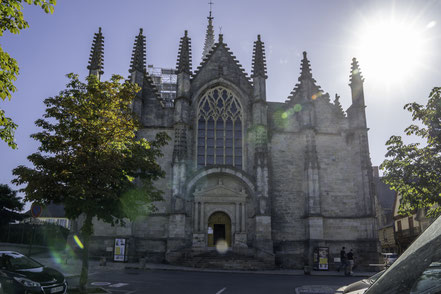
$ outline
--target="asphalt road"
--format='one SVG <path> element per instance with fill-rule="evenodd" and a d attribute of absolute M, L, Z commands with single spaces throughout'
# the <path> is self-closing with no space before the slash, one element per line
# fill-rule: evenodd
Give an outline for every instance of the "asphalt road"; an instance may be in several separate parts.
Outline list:
<path fill-rule="evenodd" d="M 295 288 L 305 285 L 336 285 L 341 286 L 349 284 L 362 279 L 361 277 L 309 276 L 273 275 L 246 273 L 223 273 L 201 272 L 167 271 L 135 270 L 115 270 L 95 273 L 88 278 L 92 286 L 99 286 L 104 288 L 115 294 L 150 293 L 159 293 L 163 294 L 174 293 L 209 294 L 243 294 L 250 293 L 254 294 L 267 293 L 274 294 L 283 293 L 295 294 Z"/>

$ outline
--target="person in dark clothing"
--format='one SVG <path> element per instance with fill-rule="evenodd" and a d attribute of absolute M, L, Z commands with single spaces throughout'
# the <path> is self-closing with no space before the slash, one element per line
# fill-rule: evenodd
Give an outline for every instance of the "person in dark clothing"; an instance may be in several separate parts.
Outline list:
<path fill-rule="evenodd" d="M 337 271 L 339 272 L 342 269 L 340 268 L 344 268 L 344 269 L 346 273 L 347 261 L 346 263 L 347 258 L 345 250 L 345 247 L 342 247 L 342 250 L 340 252 L 340 265 Z"/>
<path fill-rule="evenodd" d="M 349 253 L 347 255 L 347 263 L 348 261 L 347 272 L 345 274 L 349 275 L 353 275 L 353 273 L 354 259 L 353 250 L 351 249 Z"/>

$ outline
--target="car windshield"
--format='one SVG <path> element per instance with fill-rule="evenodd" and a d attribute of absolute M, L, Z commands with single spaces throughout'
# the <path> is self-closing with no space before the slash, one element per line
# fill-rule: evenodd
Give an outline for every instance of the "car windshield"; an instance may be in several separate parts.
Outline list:
<path fill-rule="evenodd" d="M 39 263 L 23 255 L 16 253 L 3 253 L 0 257 L 0 263 L 2 268 L 12 269 L 17 270 L 24 269 L 28 269 L 41 267 L 43 266 Z"/>
<path fill-rule="evenodd" d="M 441 217 L 439 217 L 424 231 L 384 274 L 379 277 L 377 281 L 373 283 L 365 294 L 382 294 L 386 293 L 395 294 L 409 293 L 430 294 L 441 293 Z"/>
<path fill-rule="evenodd" d="M 409 294 L 434 293 L 441 293 L 441 262 L 432 262 L 414 284 Z"/>
<path fill-rule="evenodd" d="M 384 270 L 377 273 L 369 278 L 368 279 L 369 283 L 371 284 L 375 282 L 384 272 L 384 271 Z"/>

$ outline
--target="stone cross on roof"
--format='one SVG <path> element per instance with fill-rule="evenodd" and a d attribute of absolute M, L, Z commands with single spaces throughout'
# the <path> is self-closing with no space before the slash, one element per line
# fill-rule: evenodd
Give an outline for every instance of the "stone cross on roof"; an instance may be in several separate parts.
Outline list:
<path fill-rule="evenodd" d="M 210 15 L 209 17 L 211 17 L 212 11 L 212 5 L 214 4 L 211 0 L 208 4 L 210 5 L 210 13 L 209 11 Z"/>

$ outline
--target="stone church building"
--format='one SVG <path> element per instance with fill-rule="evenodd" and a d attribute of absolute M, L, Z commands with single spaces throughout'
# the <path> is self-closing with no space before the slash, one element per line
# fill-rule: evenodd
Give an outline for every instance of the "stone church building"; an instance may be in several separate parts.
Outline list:
<path fill-rule="evenodd" d="M 357 60 L 352 60 L 349 84 L 352 96 L 352 105 L 344 112 L 337 96 L 331 101 L 329 95 L 322 90 L 313 77 L 307 53 L 303 52 L 298 80 L 285 102 L 270 102 L 279 97 L 267 97 L 266 84 L 267 77 L 264 44 L 259 34 L 250 51 L 250 62 L 252 54 L 252 72 L 249 76 L 238 62 L 220 34 L 216 43 L 210 11 L 202 61 L 196 70 L 192 70 L 191 40 L 186 30 L 180 41 L 176 71 L 176 96 L 171 103 L 162 98 L 146 68 L 146 52 L 145 37 L 142 31 L 136 36 L 130 70 L 130 80 L 143 88 L 133 103 L 134 112 L 139 116 L 142 126 L 137 136 L 153 139 L 158 132 L 165 132 L 173 139 L 163 148 L 164 157 L 159 161 L 167 176 L 156 183 L 163 191 L 164 201 L 156 203 L 157 211 L 144 218 L 120 228 L 97 222 L 91 246 L 91 255 L 101 255 L 114 246 L 115 238 L 127 238 L 129 258 L 145 257 L 152 261 L 187 264 L 198 257 L 216 253 L 216 245 L 223 244 L 236 259 L 247 258 L 286 268 L 301 268 L 307 264 L 312 265 L 315 247 L 329 247 L 329 262 L 339 255 L 341 247 L 353 248 L 360 263 L 369 263 L 375 259 L 378 246 L 377 228 L 374 205 L 374 194 L 362 78 Z M 101 75 L 103 71 L 103 49 L 104 39 L 101 30 L 95 35 L 88 69 L 91 74 Z"/>

